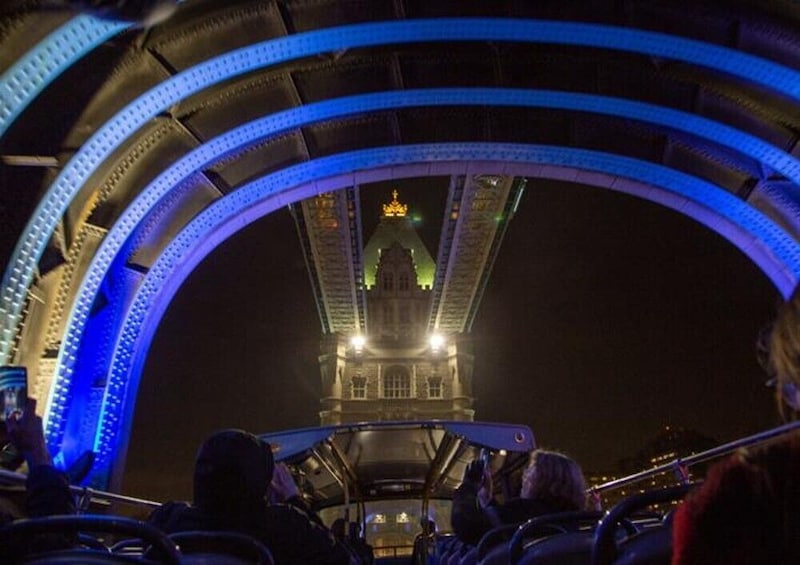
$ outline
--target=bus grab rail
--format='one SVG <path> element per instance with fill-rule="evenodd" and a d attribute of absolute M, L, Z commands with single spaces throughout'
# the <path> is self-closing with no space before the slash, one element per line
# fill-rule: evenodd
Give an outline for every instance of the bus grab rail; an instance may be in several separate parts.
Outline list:
<path fill-rule="evenodd" d="M 587 492 L 598 493 L 635 483 L 653 476 L 672 471 L 679 471 L 683 469 L 733 452 L 742 447 L 747 447 L 760 444 L 777 437 L 800 429 L 800 421 L 795 421 L 733 441 L 699 453 L 684 457 L 679 457 L 670 462 L 630 475 L 591 487 Z M 114 502 L 149 508 L 158 508 L 162 503 L 75 485 L 70 485 L 70 491 L 80 497 L 79 507 L 85 509 L 90 501 L 107 502 Z M 0 483 L 16 485 L 24 485 L 28 476 L 24 474 L 0 469 Z"/>
<path fill-rule="evenodd" d="M 69 488 L 72 494 L 77 495 L 83 503 L 79 503 L 79 507 L 85 509 L 90 501 L 107 502 L 113 502 L 127 504 L 134 506 L 153 508 L 161 507 L 161 503 L 149 500 L 93 489 L 89 487 L 83 487 L 75 485 L 70 485 Z M 7 484 L 18 485 L 25 485 L 27 477 L 26 474 L 9 471 L 0 469 L 0 482 Z"/>
<path fill-rule="evenodd" d="M 681 474 L 684 468 L 732 453 L 738 449 L 764 443 L 774 438 L 791 432 L 800 429 L 800 421 L 795 421 L 786 424 L 726 443 L 702 452 L 684 457 L 679 457 L 672 461 L 634 474 L 591 487 L 588 492 L 597 493 L 617 488 L 641 481 L 650 477 L 671 471 Z"/>

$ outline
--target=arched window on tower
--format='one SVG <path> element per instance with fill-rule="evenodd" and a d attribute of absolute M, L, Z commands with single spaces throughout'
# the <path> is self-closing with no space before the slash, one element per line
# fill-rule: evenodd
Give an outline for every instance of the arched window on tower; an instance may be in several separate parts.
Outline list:
<path fill-rule="evenodd" d="M 410 398 L 411 394 L 410 380 L 410 376 L 407 370 L 402 367 L 396 366 L 388 369 L 383 376 L 383 398 Z"/>
<path fill-rule="evenodd" d="M 394 278 L 392 273 L 384 272 L 382 278 L 382 285 L 384 291 L 393 291 L 394 285 Z"/>
<path fill-rule="evenodd" d="M 398 291 L 409 291 L 409 282 L 410 278 L 408 273 L 400 273 L 398 276 Z"/>

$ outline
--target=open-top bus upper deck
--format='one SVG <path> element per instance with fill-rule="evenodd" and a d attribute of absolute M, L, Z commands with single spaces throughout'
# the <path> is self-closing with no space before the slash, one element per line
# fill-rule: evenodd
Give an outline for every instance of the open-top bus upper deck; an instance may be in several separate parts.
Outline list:
<path fill-rule="evenodd" d="M 527 462 L 527 455 L 536 446 L 532 430 L 524 425 L 443 421 L 411 421 L 348 424 L 264 434 L 259 437 L 271 445 L 276 460 L 290 464 L 300 477 L 309 500 L 318 508 L 345 503 L 349 497 L 363 501 L 392 498 L 451 498 L 454 490 L 460 484 L 466 464 L 477 457 L 482 449 L 492 452 L 495 469 L 516 469 Z"/>

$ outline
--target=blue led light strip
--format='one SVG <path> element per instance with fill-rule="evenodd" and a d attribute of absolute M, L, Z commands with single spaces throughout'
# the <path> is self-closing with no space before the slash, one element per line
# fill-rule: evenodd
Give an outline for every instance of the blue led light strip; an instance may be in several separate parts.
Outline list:
<path fill-rule="evenodd" d="M 662 166 L 633 159 L 594 151 L 556 147 L 511 144 L 456 143 L 377 148 L 341 154 L 297 165 L 261 178 L 214 202 L 187 225 L 160 255 L 134 296 L 117 341 L 94 447 L 98 454 L 98 473 L 107 473 L 116 455 L 120 431 L 129 425 L 136 392 L 129 389 L 129 383 L 138 383 L 145 356 L 161 315 L 180 284 L 196 265 L 224 239 L 258 217 L 255 207 L 264 206 L 266 211 L 319 189 L 313 184 L 287 198 L 290 189 L 341 175 L 406 163 L 423 162 L 488 161 L 562 166 L 620 177 L 662 188 L 683 200 L 698 203 L 707 209 L 708 216 L 720 216 L 762 242 L 797 280 L 800 276 L 800 250 L 792 238 L 770 220 L 738 198 L 712 184 Z"/>
<path fill-rule="evenodd" d="M 74 362 L 92 304 L 109 267 L 134 229 L 167 193 L 192 175 L 230 152 L 234 152 L 258 140 L 317 122 L 359 113 L 401 108 L 443 105 L 483 105 L 554 108 L 606 114 L 658 124 L 706 138 L 745 154 L 780 172 L 800 185 L 800 161 L 759 139 L 724 125 L 686 113 L 653 105 L 600 96 L 555 91 L 485 88 L 452 88 L 382 92 L 341 98 L 312 104 L 277 113 L 234 129 L 193 150 L 171 166 L 145 187 L 108 233 L 95 254 L 80 287 L 66 326 L 66 333 L 59 356 L 54 384 L 46 417 L 49 443 L 55 447 L 60 441 L 64 427 L 55 423 L 63 421 Z"/>
<path fill-rule="evenodd" d="M 66 69 L 86 54 L 109 38 L 127 28 L 131 24 L 101 20 L 89 16 L 82 15 L 71 19 L 40 42 L 31 50 L 13 64 L 0 78 L 0 138 L 11 124 L 31 102 L 35 97 Z"/>
<path fill-rule="evenodd" d="M 250 46 L 213 58 L 172 77 L 133 101 L 95 133 L 70 161 L 48 190 L 25 229 L 4 275 L 0 305 L 0 362 L 7 361 L 14 334 L 17 329 L 27 290 L 31 283 L 36 263 L 68 204 L 94 171 L 135 131 L 160 112 L 203 89 L 242 74 L 297 58 L 352 48 L 426 41 L 500 41 L 539 42 L 607 48 L 635 52 L 684 61 L 729 73 L 795 99 L 800 95 L 800 73 L 774 63 L 726 48 L 664 34 L 593 24 L 488 18 L 440 18 L 359 24 L 303 33 Z"/>

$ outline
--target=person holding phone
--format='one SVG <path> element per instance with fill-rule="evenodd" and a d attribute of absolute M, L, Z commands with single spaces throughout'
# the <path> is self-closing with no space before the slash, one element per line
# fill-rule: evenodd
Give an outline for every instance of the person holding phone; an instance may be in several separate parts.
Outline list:
<path fill-rule="evenodd" d="M 17 470 L 24 462 L 24 458 L 15 445 L 8 440 L 8 436 L 6 422 L 12 414 L 19 418 L 24 410 L 27 399 L 27 369 L 22 366 L 2 365 L 0 369 L 0 467 L 13 471 Z"/>
<path fill-rule="evenodd" d="M 27 517 L 39 517 L 58 514 L 73 514 L 75 510 L 74 501 L 70 492 L 67 475 L 54 467 L 45 441 L 42 420 L 36 413 L 36 400 L 28 397 L 23 410 L 13 412 L 6 421 L 8 439 L 21 454 L 28 466 L 28 473 L 26 481 L 26 500 L 25 507 Z"/>
<path fill-rule="evenodd" d="M 559 452 L 538 449 L 531 452 L 529 464 L 523 472 L 521 495 L 502 504 L 497 504 L 492 497 L 492 479 L 490 466 L 487 458 L 479 458 L 466 465 L 463 482 L 454 493 L 451 519 L 453 530 L 462 542 L 469 545 L 477 545 L 483 535 L 491 529 L 500 525 L 521 523 L 535 517 L 553 513 L 586 509 L 586 484 L 581 468 L 574 460 Z"/>
<path fill-rule="evenodd" d="M 38 518 L 55 515 L 75 514 L 76 509 L 69 485 L 67 475 L 54 467 L 44 437 L 42 419 L 36 413 L 36 400 L 28 397 L 21 410 L 13 410 L 5 421 L 9 441 L 23 457 L 28 467 L 24 505 L 24 515 L 7 515 L 2 517 L 5 521 L 21 518 Z M 0 562 L 14 562 L 19 555 L 26 555 L 44 551 L 64 549 L 73 547 L 79 542 L 76 531 L 62 534 L 41 534 L 28 539 L 0 547 Z"/>
<path fill-rule="evenodd" d="M 25 407 L 27 399 L 27 371 L 25 367 L 21 366 L 15 366 L 5 365 L 0 367 L 0 402 L 2 402 L 2 410 L 0 413 L 0 420 L 6 421 L 13 414 L 21 415 Z"/>
<path fill-rule="evenodd" d="M 51 458 L 46 446 L 41 418 L 36 414 L 36 400 L 28 398 L 22 409 L 13 411 L 5 421 L 8 439 L 24 459 L 28 467 L 22 514 L 14 512 L 2 516 L 2 520 L 8 521 L 20 518 L 36 518 L 54 515 L 74 514 L 76 510 L 66 474 L 56 469 L 52 464 Z M 0 562 L 12 562 L 15 555 L 73 547 L 77 542 L 77 535 L 73 533 L 37 536 L 23 545 L 11 547 L 0 547 Z"/>
<path fill-rule="evenodd" d="M 36 420 L 35 412 L 32 420 L 23 420 L 23 416 L 28 412 L 28 385 L 27 370 L 24 366 L 0 365 L 0 430 L 5 433 L 0 439 L 0 467 L 15 471 L 27 460 L 30 469 L 32 460 L 35 466 L 44 463 L 52 467 L 50 456 L 45 447 L 43 434 L 33 429 L 20 432 L 19 423 L 41 427 L 41 419 Z M 77 484 L 87 476 L 94 462 L 95 453 L 87 449 L 65 471 L 69 484 Z M 27 454 L 21 451 L 20 445 L 26 445 Z M 41 445 L 33 445 L 39 442 L 37 434 L 41 436 Z M 16 440 L 8 436 L 16 433 Z"/>

